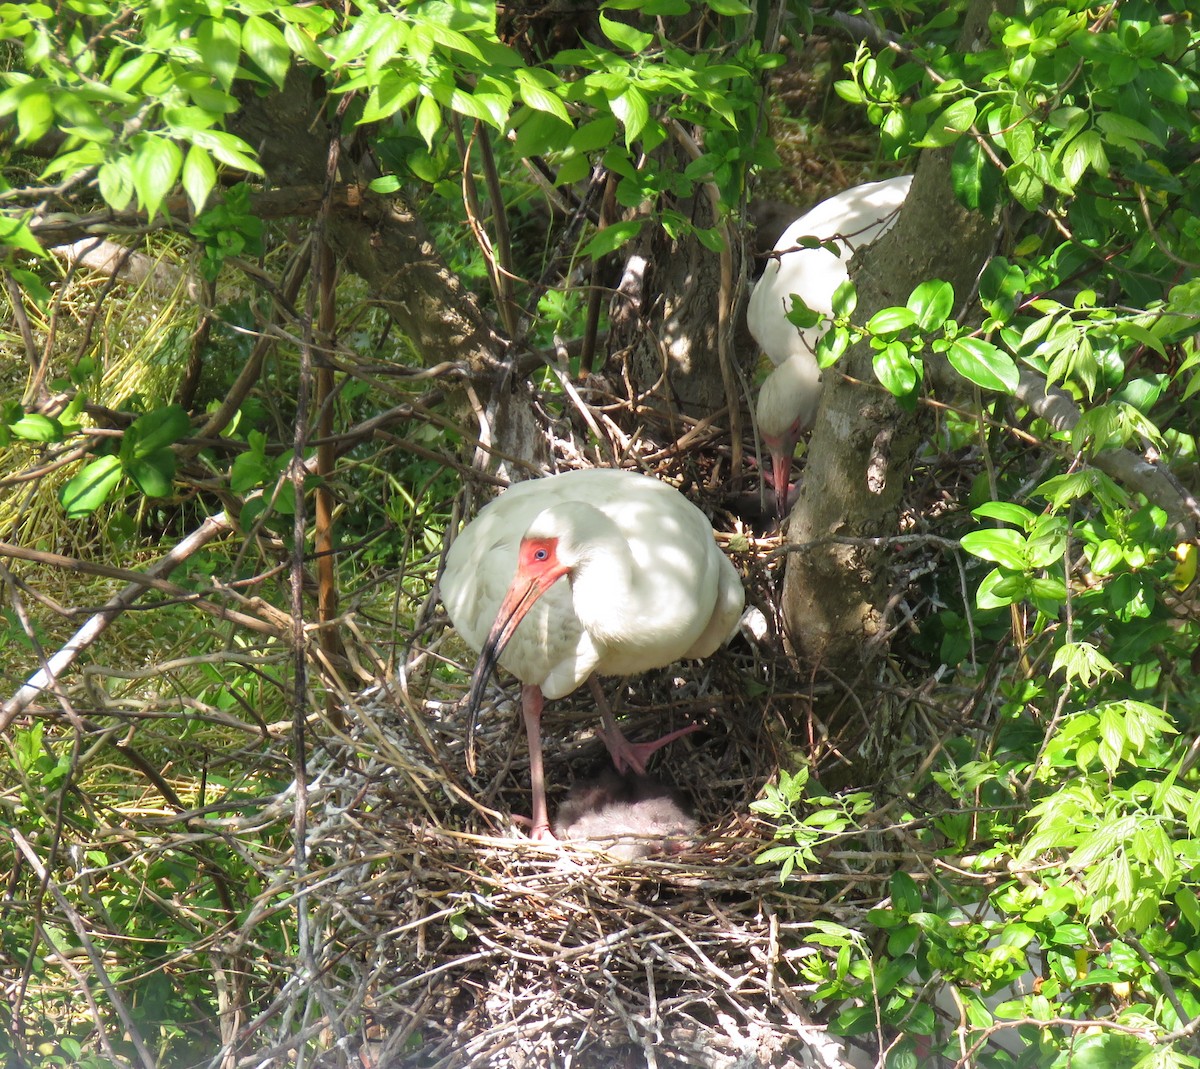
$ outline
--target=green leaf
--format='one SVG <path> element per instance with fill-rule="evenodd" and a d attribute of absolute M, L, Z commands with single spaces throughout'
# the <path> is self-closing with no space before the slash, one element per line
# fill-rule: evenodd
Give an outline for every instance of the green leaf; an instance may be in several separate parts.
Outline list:
<path fill-rule="evenodd" d="M 1078 680 L 1088 687 L 1103 676 L 1110 674 L 1116 676 L 1120 674 L 1110 660 L 1101 653 L 1093 644 L 1085 642 L 1066 643 L 1055 652 L 1051 668 L 1051 675 L 1061 669 L 1068 683 Z"/>
<path fill-rule="evenodd" d="M 976 518 L 982 519 L 986 518 L 1011 523 L 1026 530 L 1031 526 L 1036 517 L 1032 511 L 1022 506 L 1007 502 L 991 501 L 983 504 L 973 509 L 971 515 Z"/>
<path fill-rule="evenodd" d="M 393 115 L 402 108 L 408 105 L 420 92 L 419 88 L 412 77 L 402 76 L 390 69 L 382 72 L 377 82 L 372 88 L 363 110 L 360 122 L 365 123 L 379 122 Z"/>
<path fill-rule="evenodd" d="M 753 9 L 738 0 L 705 0 L 707 6 L 717 14 L 732 17 L 737 17 L 751 14 Z"/>
<path fill-rule="evenodd" d="M 599 24 L 602 31 L 616 46 L 635 54 L 639 53 L 648 48 L 654 40 L 654 35 L 637 30 L 633 27 L 609 18 L 602 11 L 599 15 Z"/>
<path fill-rule="evenodd" d="M 571 120 L 565 104 L 556 94 L 539 84 L 528 71 L 518 69 L 517 74 L 520 96 L 523 102 L 533 109 L 551 114 L 565 123 L 570 124 Z"/>
<path fill-rule="evenodd" d="M 787 310 L 786 317 L 789 322 L 801 329 L 810 329 L 820 323 L 824 317 L 820 312 L 809 307 L 799 294 L 790 294 L 790 305 Z"/>
<path fill-rule="evenodd" d="M 874 373 L 881 384 L 894 396 L 898 398 L 909 397 L 915 391 L 919 377 L 916 366 L 905 345 L 898 341 L 893 341 L 872 356 Z"/>
<path fill-rule="evenodd" d="M 583 249 L 583 254 L 595 258 L 599 258 L 612 252 L 636 236 L 642 228 L 643 220 L 634 219 L 620 221 L 597 231 Z"/>
<path fill-rule="evenodd" d="M 920 911 L 922 904 L 921 893 L 915 881 L 906 873 L 898 870 L 890 879 L 890 892 L 894 909 L 898 912 L 906 916 Z"/>
<path fill-rule="evenodd" d="M 962 548 L 973 555 L 996 563 L 1016 571 L 1024 571 L 1027 566 L 1027 540 L 1021 533 L 1009 528 L 973 530 L 963 535 L 961 541 Z"/>
<path fill-rule="evenodd" d="M 271 474 L 262 452 L 251 450 L 237 455 L 230 468 L 230 487 L 233 492 L 243 494 L 262 486 Z"/>
<path fill-rule="evenodd" d="M 63 429 L 58 420 L 50 418 L 38 413 L 28 413 L 8 425 L 8 429 L 15 438 L 46 443 L 60 441 L 64 438 Z"/>
<path fill-rule="evenodd" d="M 130 176 L 130 172 L 132 161 L 130 157 L 123 157 L 113 162 L 104 164 L 99 168 L 97 179 L 100 193 L 105 202 L 113 209 L 119 211 L 123 210 L 128 206 L 134 195 L 134 188 Z"/>
<path fill-rule="evenodd" d="M 930 121 L 929 127 L 918 147 L 937 147 L 950 145 L 957 140 L 974 124 L 977 114 L 976 102 L 969 98 L 963 98 L 952 103 L 937 117 Z"/>
<path fill-rule="evenodd" d="M 110 86 L 122 94 L 130 93 L 146 76 L 160 64 L 162 58 L 153 52 L 142 52 L 123 63 L 110 77 Z"/>
<path fill-rule="evenodd" d="M 1192 890 L 1186 887 L 1181 887 L 1175 894 L 1175 902 L 1184 918 L 1194 933 L 1200 934 L 1200 901 Z"/>
<path fill-rule="evenodd" d="M 213 130 L 195 130 L 191 137 L 193 143 L 208 150 L 217 159 L 228 166 L 258 175 L 263 175 L 262 167 L 254 158 L 252 149 L 243 139 L 225 131 Z"/>
<path fill-rule="evenodd" d="M 1015 393 L 1019 380 L 1019 372 L 1013 359 L 990 342 L 975 338 L 957 338 L 947 352 L 947 359 L 960 375 L 982 388 L 993 390 L 1010 395 Z"/>
<path fill-rule="evenodd" d="M 696 237 L 703 246 L 711 251 L 718 253 L 725 251 L 726 243 L 723 231 L 718 227 L 698 227 L 693 230 Z"/>
<path fill-rule="evenodd" d="M 283 33 L 270 21 L 255 15 L 250 15 L 242 26 L 241 45 L 245 53 L 277 87 L 282 88 L 290 65 L 292 52 L 285 40 Z"/>
<path fill-rule="evenodd" d="M 308 34 L 298 27 L 289 23 L 283 29 L 285 41 L 292 53 L 317 70 L 328 70 L 330 65 L 329 59 Z"/>
<path fill-rule="evenodd" d="M 851 315 L 857 306 L 857 293 L 854 285 L 851 281 L 847 280 L 839 284 L 833 295 L 831 307 L 836 317 L 847 317 Z"/>
<path fill-rule="evenodd" d="M 852 340 L 850 330 L 836 327 L 824 331 L 816 347 L 816 354 L 819 366 L 823 369 L 831 366 L 836 363 L 849 348 Z"/>
<path fill-rule="evenodd" d="M 951 166 L 952 179 L 956 198 L 967 208 L 990 216 L 995 207 L 998 194 L 1000 172 L 976 139 L 972 137 L 959 138 L 954 147 Z"/>
<path fill-rule="evenodd" d="M 183 185 L 193 209 L 193 213 L 198 215 L 202 212 L 208 197 L 217 182 L 216 170 L 210 155 L 196 145 L 191 145 L 183 162 L 182 175 Z"/>
<path fill-rule="evenodd" d="M 29 227 L 29 223 L 33 213 L 24 213 L 19 216 L 0 215 L 0 244 L 19 249 L 45 259 L 47 254 Z"/>
<path fill-rule="evenodd" d="M 416 127 L 428 147 L 432 148 L 434 137 L 442 127 L 442 114 L 441 107 L 432 96 L 424 96 L 418 106 L 416 114 Z"/>
<path fill-rule="evenodd" d="M 18 143 L 27 144 L 38 141 L 48 132 L 54 120 L 54 110 L 50 96 L 44 92 L 32 91 L 23 95 L 17 108 L 17 121 L 19 133 Z"/>
<path fill-rule="evenodd" d="M 980 609 L 987 610 L 1003 608 L 1023 599 L 1026 593 L 1026 587 L 1022 577 L 1007 574 L 998 568 L 988 573 L 980 583 L 976 595 L 976 604 Z"/>
<path fill-rule="evenodd" d="M 907 302 L 907 308 L 916 316 L 917 326 L 923 331 L 929 332 L 940 329 L 953 310 L 954 292 L 951 283 L 934 279 L 922 283 L 913 290 Z"/>
<path fill-rule="evenodd" d="M 625 145 L 630 146 L 643 131 L 649 119 L 649 107 L 646 98 L 639 90 L 631 86 L 623 93 L 613 98 L 609 103 L 613 113 L 625 127 Z"/>
<path fill-rule="evenodd" d="M 1013 316 L 1018 298 L 1026 289 L 1025 275 L 1019 266 L 1011 263 L 1002 256 L 993 256 L 988 262 L 980 277 L 980 299 L 989 315 L 1002 322 L 1006 322 Z"/>
<path fill-rule="evenodd" d="M 169 449 L 161 449 L 147 456 L 141 457 L 125 465 L 125 471 L 146 497 L 168 497 L 172 491 L 172 481 L 176 465 L 174 453 Z"/>
<path fill-rule="evenodd" d="M 686 0 L 606 0 L 603 6 L 607 10 L 627 10 L 638 11 L 644 15 L 655 16 L 678 16 L 688 14 L 691 10 L 691 4 Z"/>
<path fill-rule="evenodd" d="M 611 145 L 617 133 L 617 121 L 613 116 L 602 114 L 595 119 L 585 123 L 575 130 L 568 142 L 572 151 L 579 153 L 589 153 Z"/>
<path fill-rule="evenodd" d="M 206 69 L 226 91 L 230 89 L 236 75 L 240 50 L 240 26 L 233 18 L 210 19 L 202 20 L 197 31 L 195 40 L 198 51 Z"/>
<path fill-rule="evenodd" d="M 917 321 L 916 315 L 908 308 L 896 306 L 883 309 L 873 315 L 867 323 L 865 328 L 871 333 L 883 335 L 900 332 L 914 325 Z"/>
<path fill-rule="evenodd" d="M 173 444 L 188 433 L 192 425 L 186 411 L 182 406 L 175 404 L 151 411 L 137 418 L 130 427 L 127 436 L 135 442 L 129 455 L 130 459 L 147 457 Z"/>
<path fill-rule="evenodd" d="M 373 192 L 386 195 L 394 192 L 401 187 L 402 183 L 398 177 L 394 175 L 385 175 L 375 179 L 370 183 L 368 188 Z"/>
<path fill-rule="evenodd" d="M 131 177 L 140 202 L 151 219 L 156 215 L 163 200 L 174 187 L 182 166 L 183 158 L 179 147 L 172 141 L 164 137 L 153 136 L 144 138 L 131 160 Z"/>
<path fill-rule="evenodd" d="M 1010 190 L 1019 203 L 1027 210 L 1033 211 L 1040 205 L 1045 193 L 1045 186 L 1043 181 L 1027 163 L 1019 162 L 1008 168 L 1004 175 Z"/>
<path fill-rule="evenodd" d="M 122 473 L 121 459 L 114 454 L 96 459 L 88 464 L 63 487 L 58 496 L 68 518 L 77 519 L 89 515 L 109 498 L 120 480 Z"/>

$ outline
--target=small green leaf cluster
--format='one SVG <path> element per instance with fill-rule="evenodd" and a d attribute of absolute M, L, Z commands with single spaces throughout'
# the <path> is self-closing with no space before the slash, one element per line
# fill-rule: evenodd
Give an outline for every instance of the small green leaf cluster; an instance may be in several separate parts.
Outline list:
<path fill-rule="evenodd" d="M 281 85 L 294 53 L 310 47 L 311 36 L 327 26 L 332 16 L 318 8 L 245 0 L 220 12 L 186 2 L 127 5 L 119 9 L 85 0 L 72 0 L 56 7 L 39 3 L 0 6 L 0 36 L 21 43 L 23 65 L 2 75 L 0 115 L 14 115 L 20 144 L 32 145 L 54 128 L 66 135 L 66 142 L 44 171 L 44 177 L 60 177 L 64 182 L 94 181 L 107 205 L 121 211 L 134 201 L 152 219 L 181 181 L 194 210 L 200 211 L 215 185 L 217 164 L 261 175 L 252 147 L 220 126 L 225 116 L 239 109 L 232 88 L 238 79 Z"/>
<path fill-rule="evenodd" d="M 59 499 L 68 518 L 80 518 L 89 515 L 111 498 L 126 479 L 147 497 L 165 497 L 170 495 L 175 471 L 175 454 L 171 447 L 190 430 L 191 423 L 186 411 L 178 405 L 171 405 L 148 412 L 134 420 L 123 434 L 118 448 L 112 452 L 104 452 L 86 465 L 60 490 Z"/>
<path fill-rule="evenodd" d="M 756 864 L 779 864 L 781 882 L 785 883 L 794 870 L 807 871 L 809 866 L 817 863 L 816 849 L 857 828 L 858 818 L 872 809 L 875 804 L 868 792 L 851 792 L 837 797 L 808 792 L 809 777 L 807 767 L 802 766 L 795 774 L 781 768 L 777 783 L 766 784 L 762 796 L 751 804 L 751 810 L 775 821 L 774 837 L 779 843 L 757 854 Z"/>
<path fill-rule="evenodd" d="M 952 1061 L 971 1051 L 970 1064 L 989 1067 L 1093 1065 L 1195 1067 L 1199 1060 L 1172 1044 L 1153 1041 L 1155 1029 L 1171 1033 L 1183 1024 L 1170 1001 L 1175 1000 L 1190 1017 L 1198 1009 L 1194 942 L 1200 910 L 1191 891 L 1180 896 L 1178 938 L 1159 928 L 1139 941 L 1097 940 L 1094 929 L 1079 919 L 1087 899 L 1075 882 L 1048 877 L 1040 886 L 1010 886 L 982 904 L 959 904 L 902 871 L 891 878 L 888 897 L 868 918 L 885 937 L 881 947 L 870 949 L 861 932 L 825 922 L 813 925 L 804 942 L 824 952 L 794 956 L 802 979 L 810 986 L 812 997 L 835 1010 L 830 1029 L 843 1036 L 897 1036 L 888 1046 L 887 1066 L 921 1066 L 936 1054 Z M 1163 977 L 1170 986 L 1170 1000 L 1162 996 Z"/>
<path fill-rule="evenodd" d="M 254 258 L 263 255 L 263 223 L 250 205 L 250 189 L 246 183 L 239 183 L 227 189 L 220 202 L 212 205 L 197 215 L 190 228 L 192 234 L 204 246 L 200 266 L 201 272 L 208 281 L 215 281 L 227 258 L 244 256 Z"/>
<path fill-rule="evenodd" d="M 494 8 L 465 1 L 439 2 L 394 9 L 366 4 L 349 29 L 323 43 L 322 67 L 337 77 L 336 90 L 366 95 L 358 121 L 385 124 L 385 137 L 418 137 L 432 157 L 450 132 L 446 114 L 474 121 L 512 138 L 512 151 L 519 157 L 542 157 L 554 168 L 556 184 L 569 185 L 588 176 L 597 157 L 617 179 L 616 199 L 625 208 L 666 196 L 678 199 L 691 196 L 701 181 L 715 182 L 727 207 L 738 203 L 747 167 L 773 161 L 769 148 L 753 146 L 748 133 L 756 122 L 759 76 L 780 61 L 752 41 L 731 51 L 684 50 L 661 35 L 661 16 L 686 16 L 695 6 L 685 0 L 603 4 L 598 24 L 606 43 L 589 39 L 552 55 L 541 65 L 532 65 L 496 36 Z M 682 167 L 658 160 L 654 153 L 672 134 L 673 122 L 698 122 L 706 129 L 699 156 Z M 583 251 L 598 258 L 635 237 L 643 223 L 627 219 L 596 233 Z M 693 230 L 689 216 L 667 211 L 660 221 L 673 235 Z M 744 18 L 749 12 L 739 3 L 722 3 L 731 17 Z M 719 235 L 704 230 L 697 235 L 713 248 L 720 244 Z M 382 191 L 399 187 L 395 175 L 375 184 Z"/>
<path fill-rule="evenodd" d="M 954 288 L 945 281 L 934 279 L 918 284 L 904 305 L 880 309 L 861 327 L 848 319 L 858 304 L 853 282 L 843 282 L 833 297 L 834 328 L 824 333 L 817 347 L 818 361 L 823 368 L 831 365 L 852 345 L 866 339 L 873 351 L 872 364 L 877 380 L 907 408 L 915 407 L 924 382 L 926 352 L 947 360 L 964 379 L 985 390 L 1011 396 L 1016 390 L 1019 376 L 1017 366 L 1010 355 L 977 333 L 966 330 L 950 316 L 954 306 Z M 799 326 L 812 326 L 818 317 L 797 296 L 788 318 Z"/>
<path fill-rule="evenodd" d="M 880 125 L 887 152 L 899 156 L 919 148 L 952 147 L 956 193 L 963 204 L 987 214 L 1011 200 L 1039 219 L 1039 225 L 1011 231 L 980 277 L 979 297 L 985 316 L 979 328 L 942 349 L 953 367 L 975 385 L 1011 393 L 1015 367 L 1025 366 L 1092 404 L 1067 438 L 1076 454 L 1148 442 L 1163 451 L 1166 440 L 1153 409 L 1190 395 L 1194 388 L 1178 369 L 1195 367 L 1200 310 L 1195 283 L 1180 266 L 1200 262 L 1200 176 L 1194 156 L 1180 151 L 1200 134 L 1194 107 L 1200 88 L 1196 20 L 1181 0 L 1164 5 L 1141 0 L 1097 12 L 1083 3 L 1037 3 L 991 18 L 988 43 L 966 54 L 948 46 L 944 12 L 931 12 L 919 33 L 922 45 L 907 52 L 861 50 L 838 89 Z M 878 340 L 875 373 L 897 397 L 908 397 L 921 379 L 921 352 L 902 335 Z M 892 308 L 881 322 L 894 329 L 903 318 Z"/>

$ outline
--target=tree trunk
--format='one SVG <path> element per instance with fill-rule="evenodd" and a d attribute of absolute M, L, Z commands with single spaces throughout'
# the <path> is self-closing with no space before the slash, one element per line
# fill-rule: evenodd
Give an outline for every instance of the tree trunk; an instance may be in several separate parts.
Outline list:
<path fill-rule="evenodd" d="M 858 678 L 863 662 L 879 651 L 872 642 L 886 625 L 881 612 L 890 549 L 885 545 L 835 541 L 839 539 L 884 539 L 895 533 L 903 495 L 923 433 L 920 413 L 905 412 L 874 378 L 870 345 L 862 344 L 851 349 L 839 364 L 824 373 L 824 395 L 814 427 L 804 481 L 788 527 L 789 554 L 783 596 L 784 618 L 790 640 L 801 658 L 847 682 Z M 913 288 L 929 277 L 950 281 L 959 302 L 969 295 L 995 241 L 994 223 L 959 206 L 952 191 L 949 149 L 922 155 L 911 191 L 894 228 L 853 260 L 850 271 L 859 295 L 854 321 L 862 324 L 883 307 L 904 304 Z M 964 26 L 963 41 L 974 42 L 984 33 L 994 0 L 976 0 Z"/>
<path fill-rule="evenodd" d="M 755 350 L 742 316 L 735 316 L 734 290 L 744 252 L 733 227 L 726 227 L 727 253 L 712 252 L 690 233 L 674 239 L 659 227 L 649 223 L 627 262 L 611 306 L 609 367 L 624 362 L 635 394 L 652 394 L 667 417 L 681 414 L 697 418 L 708 416 L 731 403 L 736 410 L 741 404 L 734 367 L 737 353 L 750 354 Z M 690 204 L 680 206 L 698 227 L 712 227 L 716 222 L 714 207 L 708 197 L 698 194 Z M 735 430 L 742 424 L 735 414 L 725 421 Z M 726 339 L 722 357 L 722 331 Z M 680 169 L 689 161 L 680 158 Z"/>

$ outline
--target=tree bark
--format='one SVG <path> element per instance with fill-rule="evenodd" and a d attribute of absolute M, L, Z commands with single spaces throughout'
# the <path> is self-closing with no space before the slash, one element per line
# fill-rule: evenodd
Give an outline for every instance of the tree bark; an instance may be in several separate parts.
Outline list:
<path fill-rule="evenodd" d="M 733 227 L 725 227 L 727 249 L 723 254 L 709 249 L 690 233 L 673 239 L 660 226 L 648 225 L 627 262 L 611 305 L 609 347 L 610 370 L 623 361 L 636 394 L 652 393 L 667 417 L 680 414 L 703 419 L 729 404 L 731 410 L 727 423 L 736 435 L 742 423 L 738 415 L 741 401 L 733 369 L 738 353 L 748 355 L 756 351 L 742 315 L 737 315 L 736 285 L 745 251 Z M 687 203 L 676 205 L 698 227 L 713 227 L 717 221 L 716 206 L 705 188 Z M 675 152 L 680 170 L 690 162 L 691 137 L 680 129 L 676 140 L 662 150 Z"/>

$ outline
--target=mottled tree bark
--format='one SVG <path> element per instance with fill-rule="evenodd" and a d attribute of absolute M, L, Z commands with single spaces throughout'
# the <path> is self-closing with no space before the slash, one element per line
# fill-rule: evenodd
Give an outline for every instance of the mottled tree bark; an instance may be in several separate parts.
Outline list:
<path fill-rule="evenodd" d="M 636 395 L 652 394 L 654 405 L 668 417 L 681 414 L 700 419 L 731 405 L 725 424 L 737 434 L 742 422 L 739 416 L 741 401 L 735 365 L 748 363 L 755 350 L 737 300 L 744 250 L 741 233 L 732 225 L 725 228 L 727 248 L 723 253 L 709 249 L 690 233 L 673 238 L 654 224 L 648 224 L 628 257 L 610 308 L 609 373 L 623 365 Z M 716 208 L 706 188 L 689 201 L 671 205 L 688 216 L 697 227 L 712 227 L 717 223 Z M 679 129 L 676 140 L 661 150 L 675 152 L 679 169 L 685 168 L 698 148 L 688 134 Z"/>

